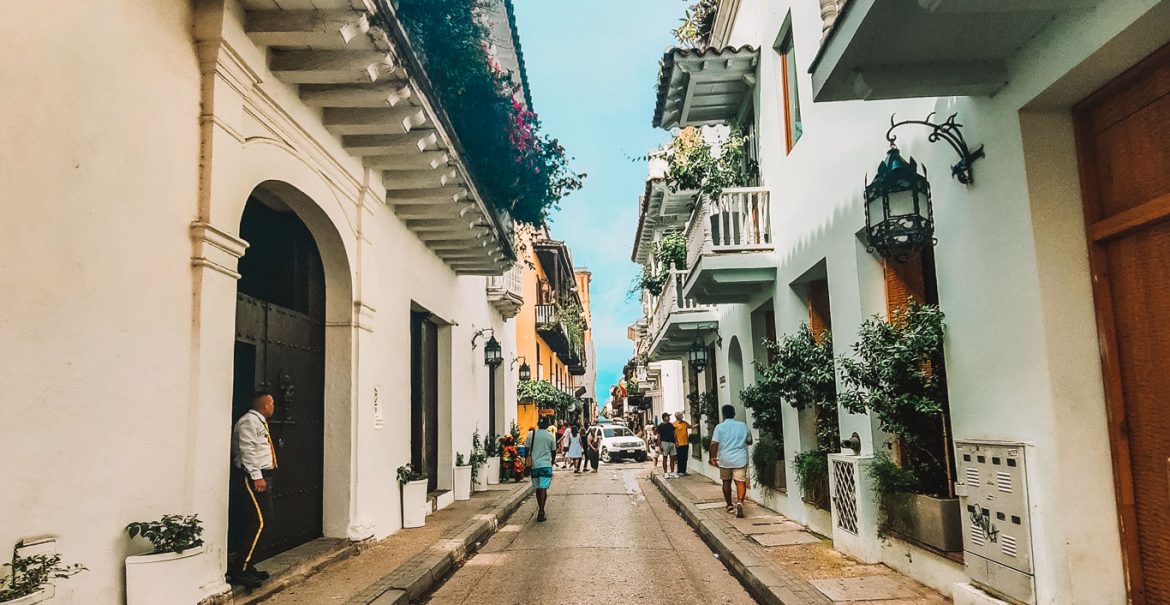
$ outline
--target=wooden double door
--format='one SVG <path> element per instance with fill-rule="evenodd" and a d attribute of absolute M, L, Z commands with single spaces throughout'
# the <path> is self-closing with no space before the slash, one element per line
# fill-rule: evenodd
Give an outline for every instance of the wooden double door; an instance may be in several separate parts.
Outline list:
<path fill-rule="evenodd" d="M 1078 105 L 1075 114 L 1085 209 L 1121 527 L 1132 603 L 1150 605 L 1170 603 L 1170 49 L 1167 45 Z"/>

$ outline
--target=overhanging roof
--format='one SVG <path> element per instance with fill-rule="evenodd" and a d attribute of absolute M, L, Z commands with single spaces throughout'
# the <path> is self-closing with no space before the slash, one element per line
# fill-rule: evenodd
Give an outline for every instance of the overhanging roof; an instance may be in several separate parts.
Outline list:
<path fill-rule="evenodd" d="M 730 123 L 740 116 L 752 102 L 752 92 L 756 83 L 759 52 L 754 46 L 708 48 L 703 50 L 673 48 L 664 53 L 653 126 L 668 129 L 679 127 L 722 124 Z"/>

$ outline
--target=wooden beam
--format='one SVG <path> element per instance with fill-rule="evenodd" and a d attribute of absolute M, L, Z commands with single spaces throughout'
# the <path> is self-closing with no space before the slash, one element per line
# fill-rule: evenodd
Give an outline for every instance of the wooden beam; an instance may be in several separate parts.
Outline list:
<path fill-rule="evenodd" d="M 293 84 L 325 84 L 366 83 L 383 80 L 403 80 L 407 75 L 392 54 L 384 51 L 292 50 L 270 50 L 269 68 L 281 81 Z"/>
<path fill-rule="evenodd" d="M 1016 0 L 918 0 L 918 4 L 923 8 L 933 12 L 946 13 L 992 13 L 1040 11 L 1051 12 L 1092 8 L 1096 5 L 1100 4 L 1100 0 L 1030 0 L 1023 2 Z"/>
<path fill-rule="evenodd" d="M 436 219 L 445 218 L 449 219 L 464 218 L 475 212 L 474 204 L 463 202 L 459 204 L 450 203 L 434 204 L 398 204 L 394 206 L 394 213 L 401 219 Z"/>
<path fill-rule="evenodd" d="M 461 183 L 457 171 L 453 168 L 441 168 L 437 170 L 426 169 L 422 170 L 395 170 L 383 171 L 383 185 L 387 192 L 388 201 L 391 197 L 391 192 L 408 190 L 431 189 L 453 186 Z"/>
<path fill-rule="evenodd" d="M 327 129 L 337 135 L 376 134 L 408 134 L 412 129 L 425 123 L 426 117 L 422 108 L 409 106 L 392 108 L 341 108 L 327 107 L 323 113 L 323 122 Z"/>
<path fill-rule="evenodd" d="M 335 48 L 345 48 L 352 40 L 367 33 L 370 27 L 368 13 L 352 10 L 330 11 L 298 10 L 275 10 L 271 11 L 247 11 L 245 31 L 253 42 L 261 46 L 289 46 L 302 47 L 309 46 L 320 49 Z"/>
<path fill-rule="evenodd" d="M 304 84 L 300 86 L 300 97 L 306 105 L 314 107 L 382 108 L 387 107 L 395 107 L 410 98 L 414 93 L 408 82 L 380 82 L 380 83 L 348 85 L 330 84 Z"/>
<path fill-rule="evenodd" d="M 378 168 L 389 170 L 403 170 L 429 168 L 436 169 L 447 165 L 451 159 L 448 153 L 442 150 L 407 153 L 399 153 L 390 155 L 364 156 L 363 161 L 367 167 Z"/>
<path fill-rule="evenodd" d="M 456 203 L 467 198 L 469 194 L 466 188 L 455 186 L 447 187 L 442 185 L 441 187 L 414 189 L 399 189 L 387 191 L 387 202 L 396 205 L 400 204 L 417 205 L 435 205 Z"/>
<path fill-rule="evenodd" d="M 446 231 L 434 232 L 424 231 L 415 233 L 416 237 L 423 241 L 428 243 L 433 242 L 474 241 L 487 238 L 487 233 L 469 230 L 463 231 Z"/>
<path fill-rule="evenodd" d="M 411 153 L 417 151 L 433 150 L 437 148 L 437 133 L 433 130 L 415 130 L 405 134 L 373 135 L 347 135 L 342 137 L 342 146 L 352 155 L 358 156 L 373 155 L 390 155 L 398 153 Z"/>
<path fill-rule="evenodd" d="M 467 229 L 469 230 L 488 229 L 489 227 L 480 223 L 478 217 L 474 218 L 453 218 L 431 219 L 414 219 L 405 221 L 409 229 L 416 232 L 427 231 L 437 231 Z"/>

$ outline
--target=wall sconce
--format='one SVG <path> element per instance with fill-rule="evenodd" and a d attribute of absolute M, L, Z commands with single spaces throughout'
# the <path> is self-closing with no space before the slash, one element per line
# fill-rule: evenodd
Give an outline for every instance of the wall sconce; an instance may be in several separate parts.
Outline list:
<path fill-rule="evenodd" d="M 885 159 L 879 166 L 874 179 L 865 186 L 865 211 L 867 246 L 869 252 L 877 251 L 884 258 L 904 261 L 918 251 L 935 242 L 930 185 L 924 169 L 919 175 L 917 162 L 912 158 L 908 161 L 903 158 L 896 146 L 892 145 Z"/>
<path fill-rule="evenodd" d="M 986 156 L 982 144 L 974 152 L 969 149 L 961 131 L 962 125 L 955 122 L 957 114 L 953 114 L 942 123 L 937 124 L 930 121 L 936 112 L 932 112 L 923 120 L 909 120 L 895 123 L 893 114 L 890 119 L 891 125 L 885 137 L 893 147 L 896 139 L 892 132 L 897 128 L 909 124 L 921 125 L 933 129 L 927 140 L 932 143 L 942 140 L 948 143 L 960 157 L 959 162 L 952 166 L 952 176 L 965 185 L 973 184 L 973 175 L 972 166 L 975 161 Z"/>
<path fill-rule="evenodd" d="M 494 328 L 483 328 L 475 331 L 472 340 L 472 350 L 476 349 L 477 345 L 476 341 L 485 334 L 489 333 L 489 339 L 485 345 L 485 365 L 494 368 L 499 366 L 503 362 L 502 352 L 502 348 L 498 341 L 494 338 Z"/>
<path fill-rule="evenodd" d="M 519 373 L 519 380 L 522 382 L 529 382 L 531 379 L 531 369 L 529 365 L 524 358 L 520 358 L 525 360 L 520 364 Z"/>
<path fill-rule="evenodd" d="M 702 372 L 708 364 L 707 349 L 698 335 L 688 351 L 688 361 L 691 367 L 697 372 Z"/>

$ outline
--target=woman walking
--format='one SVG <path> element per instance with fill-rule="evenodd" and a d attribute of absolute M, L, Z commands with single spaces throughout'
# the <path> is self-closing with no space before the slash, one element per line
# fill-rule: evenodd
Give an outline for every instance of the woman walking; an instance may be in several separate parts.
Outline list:
<path fill-rule="evenodd" d="M 569 465 L 573 467 L 575 475 L 580 473 L 583 452 L 580 441 L 576 434 L 576 430 L 573 425 L 569 425 L 564 434 L 568 437 L 567 450 L 567 456 L 569 461 Z"/>

